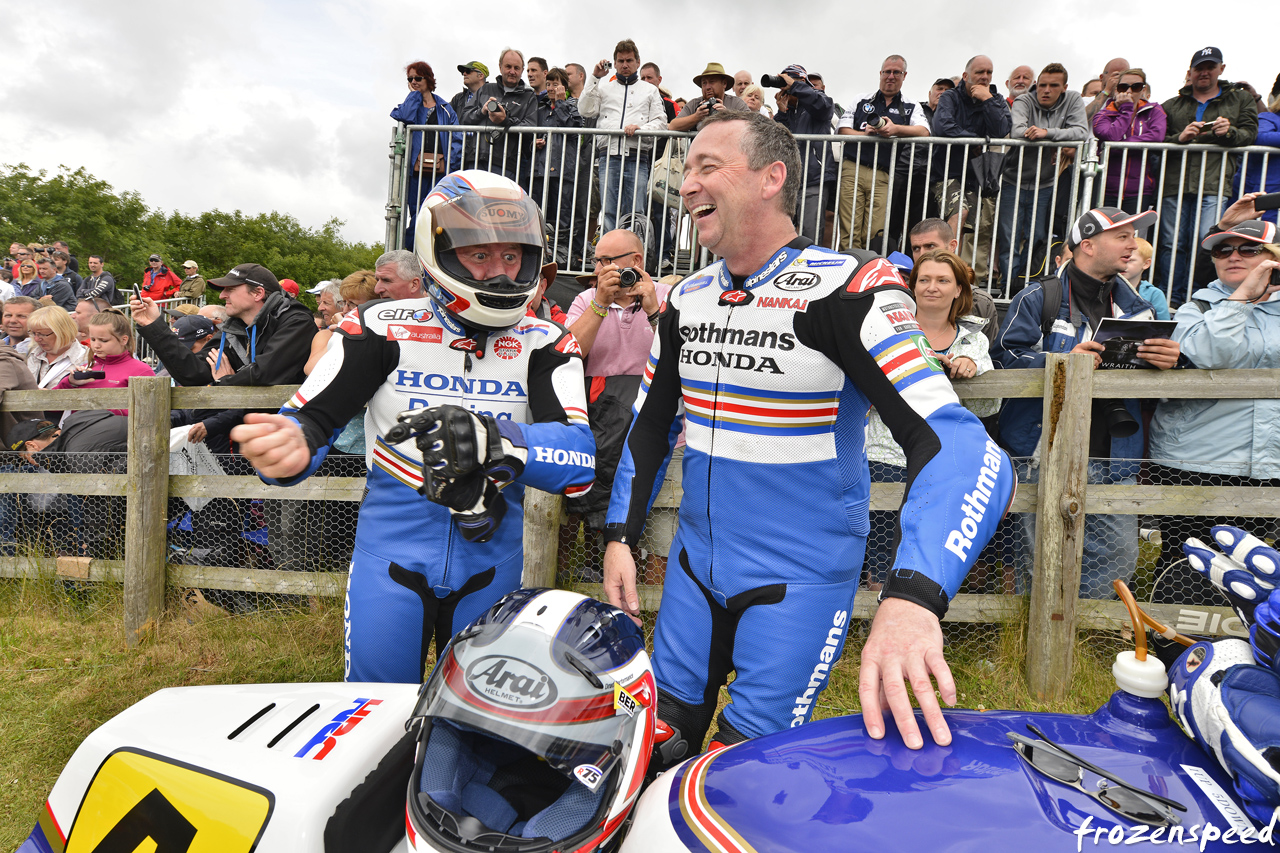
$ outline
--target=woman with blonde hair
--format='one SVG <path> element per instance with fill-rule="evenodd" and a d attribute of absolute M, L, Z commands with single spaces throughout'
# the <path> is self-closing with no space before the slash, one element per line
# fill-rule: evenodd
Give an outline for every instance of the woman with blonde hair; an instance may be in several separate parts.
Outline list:
<path fill-rule="evenodd" d="M 61 307 L 55 305 L 41 308 L 33 312 L 28 319 L 28 332 L 33 344 L 28 353 L 27 365 L 37 383 L 37 388 L 48 389 L 54 387 L 73 370 L 86 363 L 89 352 L 78 340 L 78 327 L 71 315 Z"/>
<path fill-rule="evenodd" d="M 35 261 L 25 257 L 17 266 L 17 273 L 12 284 L 16 295 L 29 296 L 38 300 L 43 293 L 43 288 L 37 274 L 37 269 Z"/>
<path fill-rule="evenodd" d="M 359 270 L 343 278 L 339 290 L 339 296 L 348 307 L 360 305 L 377 298 L 375 290 L 377 281 L 373 270 Z"/>

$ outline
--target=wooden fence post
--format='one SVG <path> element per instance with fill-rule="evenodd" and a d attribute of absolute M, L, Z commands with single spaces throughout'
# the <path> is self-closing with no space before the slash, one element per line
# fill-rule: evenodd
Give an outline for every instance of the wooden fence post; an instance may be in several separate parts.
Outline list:
<path fill-rule="evenodd" d="M 1036 535 L 1027 642 L 1027 677 L 1031 694 L 1044 702 L 1064 699 L 1070 687 L 1076 626 L 1076 606 L 1079 595 L 1084 528 L 1093 370 L 1093 354 L 1055 354 L 1048 354 L 1045 367 L 1043 424 L 1040 454 Z"/>
<path fill-rule="evenodd" d="M 162 377 L 132 377 L 129 382 L 128 483 L 124 572 L 124 618 L 127 645 L 135 647 L 155 632 L 164 606 L 167 547 L 166 530 L 169 467 L 170 379 Z"/>
<path fill-rule="evenodd" d="M 532 588 L 541 587 L 555 588 L 557 577 L 558 540 L 563 496 L 526 487 L 524 498 L 524 518 L 523 539 L 524 561 L 521 586 Z"/>

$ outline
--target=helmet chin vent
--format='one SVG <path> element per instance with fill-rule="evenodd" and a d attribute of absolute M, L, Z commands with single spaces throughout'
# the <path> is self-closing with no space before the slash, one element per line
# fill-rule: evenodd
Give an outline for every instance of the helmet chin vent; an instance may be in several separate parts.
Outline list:
<path fill-rule="evenodd" d="M 529 301 L 528 293 L 519 295 L 501 296 L 477 291 L 474 298 L 481 305 L 485 307 L 500 310 L 514 309 L 526 306 Z"/>

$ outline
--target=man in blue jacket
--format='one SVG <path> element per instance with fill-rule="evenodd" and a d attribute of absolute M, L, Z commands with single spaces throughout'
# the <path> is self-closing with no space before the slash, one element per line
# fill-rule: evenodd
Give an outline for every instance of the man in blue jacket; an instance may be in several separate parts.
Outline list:
<path fill-rule="evenodd" d="M 1103 317 L 1154 320 L 1154 310 L 1119 278 L 1136 248 L 1136 228 L 1149 229 L 1158 220 L 1154 210 L 1134 215 L 1117 208 L 1097 208 L 1079 216 L 1066 238 L 1074 257 L 1060 272 L 1057 286 L 1040 280 L 1029 284 L 1015 296 L 991 351 L 992 359 L 1004 368 L 1044 368 L 1047 353 L 1091 353 L 1097 368 L 1104 346 L 1092 338 Z M 1091 419 L 1089 483 L 1134 483 L 1137 459 L 1142 458 L 1143 438 L 1138 400 L 1095 400 Z M 1129 578 L 1137 560 L 1137 517 L 1132 515 L 1087 515 L 1085 525 L 1081 596 L 1088 598 L 1112 597 L 1111 580 Z M 1042 402 L 1038 399 L 1010 399 L 1000 415 L 1000 435 L 1003 444 L 1013 457 L 1038 457 L 1042 426 Z M 1155 338 L 1144 341 L 1137 354 L 1161 370 L 1176 365 L 1181 350 L 1174 340 Z M 1047 322 L 1044 307 L 1046 291 L 1058 294 L 1059 307 Z M 1033 459 L 1019 463 L 1032 482 L 1038 479 L 1037 462 Z M 1019 592 L 1024 591 L 1028 573 L 1024 566 L 1018 576 Z M 1027 536 L 1034 535 L 1030 524 L 1026 525 Z"/>
<path fill-rule="evenodd" d="M 969 163 L 985 164 L 983 146 L 954 145 L 949 152 L 934 151 L 934 159 L 943 158 L 946 177 L 936 191 L 943 218 L 948 220 L 956 234 L 961 235 L 961 256 L 972 263 L 979 280 L 986 279 L 998 187 L 997 168 L 987 176 L 967 167 Z M 1012 125 L 1009 106 L 991 82 L 994 65 L 988 56 L 978 55 L 968 60 L 960 86 L 940 94 L 932 125 L 933 136 L 956 138 L 1000 138 L 1009 136 Z M 983 193 L 975 233 L 964 228 L 965 220 L 979 202 L 979 193 Z"/>

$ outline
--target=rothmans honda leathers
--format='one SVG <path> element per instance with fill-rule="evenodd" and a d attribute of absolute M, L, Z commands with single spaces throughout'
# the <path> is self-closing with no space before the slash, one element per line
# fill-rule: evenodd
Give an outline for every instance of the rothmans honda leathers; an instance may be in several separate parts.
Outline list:
<path fill-rule="evenodd" d="M 368 491 L 360 510 L 346 606 L 346 678 L 352 681 L 418 682 L 433 633 L 442 647 L 457 626 L 469 623 L 504 594 L 518 587 L 522 568 L 522 484 L 572 495 L 586 493 L 594 477 L 594 443 L 587 420 L 581 352 L 572 334 L 553 322 L 526 316 L 509 330 L 471 335 L 429 298 L 369 303 L 345 315 L 324 356 L 306 382 L 281 411 L 300 423 L 312 452 L 311 466 L 287 485 L 312 474 L 327 455 L 329 445 L 366 402 Z M 391 446 L 382 439 L 401 411 L 451 404 L 494 416 L 504 437 L 528 452 L 523 474 L 500 494 L 507 503 L 506 516 L 491 540 L 482 544 L 466 542 L 450 520 L 449 510 L 420 496 L 422 458 L 414 442 Z"/>
<path fill-rule="evenodd" d="M 636 542 L 679 428 L 680 403 L 685 410 L 686 438 L 678 532 L 672 547 L 655 638 L 655 670 L 664 701 L 658 715 L 697 745 L 710 722 L 718 688 L 730 667 L 738 672 L 719 728 L 727 743 L 805 722 L 841 650 L 868 534 L 869 478 L 864 443 L 866 415 L 873 404 L 908 457 L 906 489 L 885 596 L 907 598 L 941 615 L 1007 508 L 1015 483 L 1009 460 L 956 396 L 914 317 L 914 302 L 891 263 L 870 253 L 836 254 L 799 239 L 777 252 L 758 272 L 735 283 L 720 261 L 677 285 L 660 320 L 613 491 L 606 536 L 615 541 Z"/>

